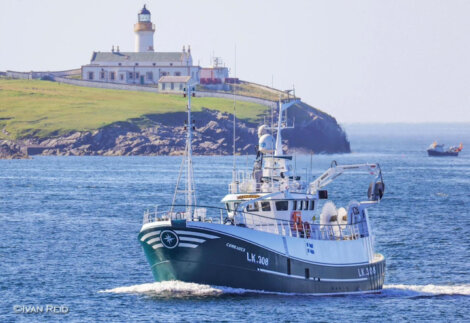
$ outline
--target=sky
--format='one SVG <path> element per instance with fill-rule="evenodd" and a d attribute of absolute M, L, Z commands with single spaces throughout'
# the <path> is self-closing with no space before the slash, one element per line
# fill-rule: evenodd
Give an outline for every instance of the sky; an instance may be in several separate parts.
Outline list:
<path fill-rule="evenodd" d="M 0 71 L 59 70 L 77 68 L 89 62 L 93 51 L 110 51 L 113 45 L 119 45 L 121 51 L 134 51 L 133 25 L 142 6 L 146 3 L 157 29 L 154 43 L 156 51 L 180 51 L 184 45 L 191 45 L 194 63 L 210 66 L 212 56 L 221 57 L 233 76 L 246 80 L 283 89 L 295 88 L 296 93 L 303 101 L 332 115 L 341 123 L 444 122 L 470 122 L 470 1 L 466 0 L 323 0 L 236 0 L 186 0 L 172 1 L 150 0 L 0 0 Z"/>

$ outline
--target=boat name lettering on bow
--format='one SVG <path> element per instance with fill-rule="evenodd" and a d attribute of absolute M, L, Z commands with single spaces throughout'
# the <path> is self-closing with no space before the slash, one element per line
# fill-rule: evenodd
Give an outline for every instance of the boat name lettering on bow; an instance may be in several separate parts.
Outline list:
<path fill-rule="evenodd" d="M 269 258 L 257 255 L 254 253 L 247 252 L 247 261 L 253 263 L 262 265 L 267 266 L 269 265 Z"/>
<path fill-rule="evenodd" d="M 234 249 L 241 252 L 245 252 L 246 249 L 242 247 L 229 243 L 226 243 L 226 247 Z"/>

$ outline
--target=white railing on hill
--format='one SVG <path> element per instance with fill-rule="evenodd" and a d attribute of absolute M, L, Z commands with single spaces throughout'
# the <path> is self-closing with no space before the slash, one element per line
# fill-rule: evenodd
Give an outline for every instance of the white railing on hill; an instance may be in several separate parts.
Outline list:
<path fill-rule="evenodd" d="M 73 79 L 61 77 L 54 77 L 54 80 L 57 82 L 74 85 L 79 86 L 97 88 L 111 89 L 120 90 L 135 91 L 148 92 L 152 92 L 156 93 L 157 89 L 156 87 L 136 85 L 123 84 L 115 83 L 111 83 L 95 81 L 82 80 L 78 79 Z"/>
<path fill-rule="evenodd" d="M 25 72 L 7 71 L 5 76 L 18 79 L 39 79 L 43 77 L 49 77 L 57 82 L 79 86 L 98 88 L 121 90 L 161 93 L 165 93 L 169 94 L 171 92 L 161 92 L 155 85 L 153 86 L 114 83 L 67 78 L 63 76 L 80 75 L 80 69 L 74 69 L 74 70 L 43 72 Z M 196 97 L 208 97 L 221 98 L 245 102 L 255 103 L 272 108 L 277 106 L 277 102 L 252 96 L 248 96 L 237 94 L 235 95 L 228 93 L 205 91 L 196 91 L 195 93 Z"/>

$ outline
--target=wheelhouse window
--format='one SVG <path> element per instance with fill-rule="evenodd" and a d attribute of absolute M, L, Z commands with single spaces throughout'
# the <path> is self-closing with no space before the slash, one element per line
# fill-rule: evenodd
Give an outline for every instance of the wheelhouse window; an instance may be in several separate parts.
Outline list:
<path fill-rule="evenodd" d="M 228 202 L 230 203 L 226 203 L 226 208 L 228 212 L 232 212 L 238 207 L 239 203 L 237 202 Z"/>
<path fill-rule="evenodd" d="M 277 201 L 275 202 L 276 206 L 276 210 L 279 211 L 287 211 L 288 209 L 288 201 Z"/>
<path fill-rule="evenodd" d="M 115 80 L 115 72 L 111 72 L 110 74 L 110 78 L 111 80 Z"/>
<path fill-rule="evenodd" d="M 88 75 L 88 79 L 93 80 L 94 78 L 94 73 L 93 72 L 89 72 Z"/>
<path fill-rule="evenodd" d="M 261 202 L 261 210 L 264 211 L 271 211 L 270 202 Z"/>
<path fill-rule="evenodd" d="M 247 206 L 247 211 L 250 212 L 255 212 L 259 211 L 258 203 L 254 202 L 256 203 L 250 204 Z"/>
<path fill-rule="evenodd" d="M 100 78 L 103 79 L 105 78 L 105 72 L 103 71 L 101 72 L 100 73 Z"/>
<path fill-rule="evenodd" d="M 309 201 L 304 201 L 304 210 L 308 210 Z"/>
<path fill-rule="evenodd" d="M 314 210 L 314 207 L 315 203 L 312 199 L 310 202 L 310 209 L 309 207 L 310 210 Z"/>
<path fill-rule="evenodd" d="M 129 72 L 129 79 L 133 79 L 133 72 Z"/>
<path fill-rule="evenodd" d="M 293 208 L 291 209 L 296 210 L 297 208 L 297 202 L 295 199 L 293 202 Z"/>

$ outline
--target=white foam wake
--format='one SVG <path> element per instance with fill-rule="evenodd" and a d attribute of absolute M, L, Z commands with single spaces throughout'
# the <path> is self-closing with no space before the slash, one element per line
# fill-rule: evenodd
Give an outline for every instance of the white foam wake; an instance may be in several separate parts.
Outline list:
<path fill-rule="evenodd" d="M 219 296 L 223 294 L 241 294 L 249 292 L 248 290 L 225 287 L 214 286 L 176 281 L 166 281 L 162 282 L 157 282 L 123 287 L 119 287 L 100 291 L 102 293 L 111 293 L 142 294 L 157 297 L 196 297 Z"/>
<path fill-rule="evenodd" d="M 425 285 L 415 285 L 393 284 L 383 286 L 384 292 L 389 295 L 406 296 L 422 296 L 445 295 L 457 295 L 470 296 L 470 284 L 450 285 L 435 285 L 431 284 Z"/>
<path fill-rule="evenodd" d="M 237 288 L 214 286 L 176 281 L 165 281 L 120 287 L 98 291 L 102 293 L 129 294 L 138 294 L 152 297 L 173 298 L 200 297 L 215 297 L 225 295 L 237 294 L 237 295 L 257 293 L 264 294 L 289 295 L 300 295 L 296 294 L 271 292 L 259 291 Z M 417 285 L 392 284 L 383 286 L 382 296 L 399 297 L 420 297 L 444 295 L 453 295 L 470 296 L 470 284 L 450 285 Z M 320 296 L 316 293 L 315 296 Z"/>

